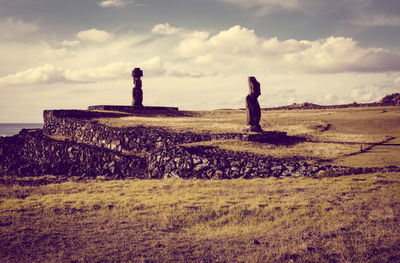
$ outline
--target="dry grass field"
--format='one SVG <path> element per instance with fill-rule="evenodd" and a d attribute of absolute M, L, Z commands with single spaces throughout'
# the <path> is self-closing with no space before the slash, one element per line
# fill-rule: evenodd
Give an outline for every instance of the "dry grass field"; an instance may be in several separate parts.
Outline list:
<path fill-rule="evenodd" d="M 392 174 L 372 174 L 319 179 L 301 178 L 239 180 L 224 180 L 220 181 L 171 179 L 70 182 L 37 186 L 0 186 L 0 257 L 3 262 L 400 262 L 400 196 L 399 192 L 400 175 Z"/>
<path fill-rule="evenodd" d="M 171 179 L 157 180 L 69 181 L 61 183 L 32 186 L 19 185 L 26 181 L 33 183 L 41 178 L 28 178 L 14 179 L 14 183 L 0 185 L 0 262 L 400 262 L 400 173 L 375 173 L 326 178 L 284 178 L 220 180 L 193 180 Z M 219 141 L 207 142 L 226 149 L 241 150 L 282 157 L 297 155 L 306 157 L 326 159 L 337 164 L 361 167 L 400 165 L 400 107 L 362 108 L 327 110 L 265 111 L 261 114 L 263 130 L 287 131 L 289 135 L 306 136 L 311 141 L 289 146 L 271 146 L 239 141 Z M 240 132 L 245 121 L 245 112 L 236 109 L 193 113 L 186 117 L 132 117 L 99 120 L 109 125 L 120 126 L 144 125 L 149 126 L 162 126 L 179 131 L 210 132 Z M 381 146 L 372 144 L 384 142 Z"/>

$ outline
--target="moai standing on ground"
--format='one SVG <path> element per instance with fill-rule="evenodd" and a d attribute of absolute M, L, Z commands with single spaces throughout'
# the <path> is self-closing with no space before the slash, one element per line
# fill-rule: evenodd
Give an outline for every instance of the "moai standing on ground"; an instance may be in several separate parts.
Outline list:
<path fill-rule="evenodd" d="M 142 101 L 143 103 L 143 94 L 141 77 L 143 76 L 143 71 L 139 68 L 134 68 L 134 70 L 132 70 L 132 74 L 134 86 L 132 94 L 133 98 L 132 105 L 135 106 L 143 106 Z"/>
<path fill-rule="evenodd" d="M 259 106 L 258 98 L 261 94 L 260 88 L 260 84 L 256 79 L 254 76 L 250 76 L 249 78 L 248 76 L 249 93 L 246 97 L 246 101 L 247 121 L 247 126 L 245 129 L 245 131 L 259 132 L 263 131 L 260 125 L 261 113 L 260 104 Z"/>

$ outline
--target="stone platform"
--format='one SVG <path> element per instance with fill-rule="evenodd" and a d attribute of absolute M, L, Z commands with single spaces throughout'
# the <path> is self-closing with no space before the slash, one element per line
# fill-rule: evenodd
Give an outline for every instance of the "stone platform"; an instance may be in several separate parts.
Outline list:
<path fill-rule="evenodd" d="M 176 107 L 170 107 L 148 106 L 136 106 L 114 105 L 93 105 L 95 106 L 90 106 L 89 105 L 88 110 L 98 110 L 113 111 L 131 113 L 145 114 L 148 113 L 156 114 L 171 113 L 178 113 L 179 109 Z"/>
<path fill-rule="evenodd" d="M 282 145 L 289 144 L 287 145 L 292 144 L 300 142 L 305 140 L 306 139 L 302 137 L 292 136 L 287 136 L 287 132 L 275 131 L 265 131 L 261 132 L 247 132 L 242 134 L 241 140 L 256 142 L 274 144 L 284 144 Z"/>

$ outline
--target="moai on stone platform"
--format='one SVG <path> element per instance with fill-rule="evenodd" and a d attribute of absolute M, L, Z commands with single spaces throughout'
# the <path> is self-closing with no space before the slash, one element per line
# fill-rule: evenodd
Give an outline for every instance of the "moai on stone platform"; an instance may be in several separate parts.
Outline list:
<path fill-rule="evenodd" d="M 132 93 L 133 98 L 132 103 L 133 106 L 143 106 L 142 101 L 143 103 L 143 94 L 141 77 L 143 76 L 143 71 L 139 68 L 134 68 L 134 70 L 132 70 L 132 74 L 133 80 L 134 85 Z"/>
<path fill-rule="evenodd" d="M 249 76 L 248 79 L 249 90 L 249 94 L 246 97 L 246 102 L 247 122 L 247 126 L 244 131 L 258 132 L 262 132 L 263 131 L 260 125 L 261 113 L 260 104 L 259 106 L 258 98 L 261 94 L 260 88 L 260 84 L 256 79 L 254 76 Z"/>

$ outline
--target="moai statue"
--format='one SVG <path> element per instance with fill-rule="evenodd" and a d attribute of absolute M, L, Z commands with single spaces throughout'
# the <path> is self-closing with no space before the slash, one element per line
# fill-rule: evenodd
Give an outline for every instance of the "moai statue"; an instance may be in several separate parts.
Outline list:
<path fill-rule="evenodd" d="M 133 98 L 132 103 L 133 106 L 143 106 L 142 101 L 143 103 L 143 94 L 141 77 L 143 76 L 143 71 L 139 68 L 134 68 L 134 70 L 132 70 L 132 74 L 134 86 L 132 93 Z"/>
<path fill-rule="evenodd" d="M 259 132 L 263 131 L 260 125 L 261 113 L 260 104 L 259 106 L 258 98 L 261 94 L 260 88 L 260 84 L 256 79 L 254 76 L 250 76 L 249 78 L 248 76 L 249 93 L 246 97 L 246 101 L 247 121 L 247 126 L 245 129 L 245 131 Z"/>

